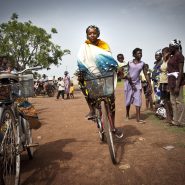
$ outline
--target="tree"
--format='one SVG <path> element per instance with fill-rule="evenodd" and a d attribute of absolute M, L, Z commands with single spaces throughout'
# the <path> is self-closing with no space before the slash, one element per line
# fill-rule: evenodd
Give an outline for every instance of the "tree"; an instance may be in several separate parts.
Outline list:
<path fill-rule="evenodd" d="M 14 60 L 14 64 L 19 70 L 23 69 L 27 66 L 31 67 L 40 65 L 44 68 L 49 68 L 50 64 L 59 65 L 63 55 L 70 54 L 70 50 L 66 49 L 62 50 L 60 46 L 55 44 L 51 41 L 52 35 L 48 33 L 42 28 L 33 25 L 31 21 L 25 22 L 19 22 L 17 13 L 13 13 L 10 19 L 7 23 L 2 23 L 0 26 L 0 55 L 8 56 Z M 57 30 L 54 28 L 52 28 L 51 31 L 52 34 L 57 34 Z"/>

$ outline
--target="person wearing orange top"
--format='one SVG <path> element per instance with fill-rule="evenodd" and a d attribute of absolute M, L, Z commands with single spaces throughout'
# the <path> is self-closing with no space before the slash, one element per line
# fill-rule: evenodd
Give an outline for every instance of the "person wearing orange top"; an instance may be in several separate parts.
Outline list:
<path fill-rule="evenodd" d="M 83 72 L 83 74 L 92 74 L 95 76 L 99 75 L 104 74 L 111 71 L 115 74 L 115 79 L 114 88 L 116 87 L 117 77 L 115 70 L 116 71 L 117 71 L 118 65 L 117 61 L 112 57 L 111 51 L 109 46 L 107 43 L 100 39 L 98 39 L 100 35 L 100 31 L 98 27 L 93 25 L 91 25 L 87 27 L 86 32 L 87 40 L 84 42 L 80 48 L 77 58 L 78 67 L 79 71 Z M 83 94 L 84 94 L 90 110 L 89 114 L 85 116 L 89 118 L 90 118 L 94 116 L 94 112 L 93 101 L 86 93 L 85 84 L 84 86 L 83 76 L 78 76 L 79 77 L 78 79 L 81 85 L 80 84 Z M 113 121 L 113 125 L 114 127 L 115 117 L 115 96 L 113 95 L 110 99 L 112 120 Z M 119 131 L 115 129 L 118 135 L 122 136 L 122 133 L 119 133 Z"/>

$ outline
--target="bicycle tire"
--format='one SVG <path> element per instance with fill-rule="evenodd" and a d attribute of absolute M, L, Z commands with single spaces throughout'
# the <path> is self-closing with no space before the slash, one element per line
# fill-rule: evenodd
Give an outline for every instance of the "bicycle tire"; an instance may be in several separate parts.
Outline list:
<path fill-rule="evenodd" d="M 5 108 L 3 112 L 1 118 L 1 129 L 3 126 L 3 130 L 4 134 L 3 139 L 1 143 L 1 157 L 0 161 L 1 169 L 1 183 L 5 185 L 19 185 L 20 181 L 20 155 L 19 148 L 20 144 L 19 127 L 16 123 L 14 114 L 11 109 L 12 108 Z"/>
<path fill-rule="evenodd" d="M 109 112 L 110 112 L 109 108 L 103 100 L 101 103 L 102 114 L 104 129 L 106 137 L 106 139 L 109 149 L 111 159 L 113 164 L 116 164 L 117 163 L 116 160 L 114 145 L 111 126 L 110 119 L 112 118 L 109 116 Z"/>
<path fill-rule="evenodd" d="M 30 128 L 29 122 L 24 118 L 22 118 L 22 122 L 24 125 L 25 142 L 24 144 L 26 145 L 26 148 L 29 159 L 31 160 L 33 159 L 34 151 L 33 147 L 29 147 L 30 144 L 33 144 L 32 131 Z"/>
<path fill-rule="evenodd" d="M 98 130 L 100 141 L 103 142 L 105 141 L 105 136 L 103 128 L 102 119 L 102 114 L 100 109 L 96 109 L 95 112 L 97 117 L 96 120 Z"/>

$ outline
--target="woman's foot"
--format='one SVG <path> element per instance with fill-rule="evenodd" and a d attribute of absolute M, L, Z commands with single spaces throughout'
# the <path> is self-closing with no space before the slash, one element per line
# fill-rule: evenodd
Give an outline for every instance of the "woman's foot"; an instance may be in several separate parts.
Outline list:
<path fill-rule="evenodd" d="M 180 123 L 176 121 L 172 121 L 168 124 L 170 124 L 170 126 L 180 126 Z"/>
<path fill-rule="evenodd" d="M 131 118 L 127 117 L 126 116 L 125 121 L 129 121 L 129 119 Z"/>
<path fill-rule="evenodd" d="M 90 111 L 85 117 L 89 119 L 90 118 L 91 118 L 96 114 L 92 111 Z"/>
<path fill-rule="evenodd" d="M 144 124 L 147 122 L 143 120 L 138 120 L 137 123 Z"/>

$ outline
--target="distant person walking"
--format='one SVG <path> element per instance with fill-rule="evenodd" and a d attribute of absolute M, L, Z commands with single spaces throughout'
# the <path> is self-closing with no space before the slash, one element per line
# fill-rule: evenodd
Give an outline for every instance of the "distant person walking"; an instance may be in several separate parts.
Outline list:
<path fill-rule="evenodd" d="M 124 84 L 124 88 L 126 107 L 126 118 L 129 119 L 129 113 L 131 104 L 134 104 L 136 107 L 136 119 L 138 123 L 145 123 L 145 121 L 140 119 L 140 111 L 142 103 L 142 87 L 140 78 L 140 74 L 142 70 L 143 70 L 145 77 L 148 83 L 148 91 L 152 92 L 150 80 L 147 74 L 147 70 L 143 61 L 141 61 L 142 55 L 142 49 L 138 48 L 135 48 L 133 51 L 133 55 L 134 59 L 128 62 L 128 74 L 125 80 Z"/>
<path fill-rule="evenodd" d="M 57 87 L 58 85 L 58 90 L 57 99 L 59 99 L 60 95 L 62 95 L 62 99 L 64 99 L 65 86 L 64 83 L 63 78 L 59 77 L 58 80 Z"/>
<path fill-rule="evenodd" d="M 64 79 L 63 77 L 64 81 L 65 89 L 65 94 L 67 95 L 67 99 L 70 99 L 69 93 L 70 91 L 70 77 L 68 71 L 65 71 L 64 74 Z"/>
<path fill-rule="evenodd" d="M 74 87 L 73 83 L 71 83 L 70 88 L 70 98 L 74 98 Z"/>

